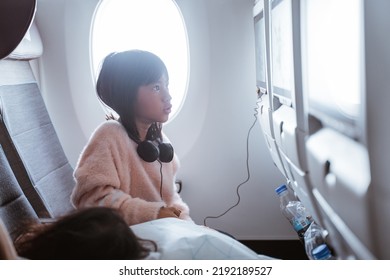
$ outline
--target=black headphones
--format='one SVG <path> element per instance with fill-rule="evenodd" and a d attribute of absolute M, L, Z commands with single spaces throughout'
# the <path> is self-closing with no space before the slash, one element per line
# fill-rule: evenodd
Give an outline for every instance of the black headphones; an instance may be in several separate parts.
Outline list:
<path fill-rule="evenodd" d="M 169 143 L 158 143 L 158 146 L 153 143 L 153 142 L 149 140 L 148 140 L 143 141 L 138 143 L 137 152 L 138 154 L 141 158 L 142 159 L 147 162 L 153 162 L 157 160 L 158 160 L 165 163 L 171 162 L 174 156 L 174 150 L 171 144 Z"/>
<path fill-rule="evenodd" d="M 127 131 L 128 137 L 138 144 L 137 152 L 141 159 L 145 161 L 150 163 L 158 160 L 161 162 L 168 163 L 172 161 L 174 156 L 174 151 L 173 146 L 169 143 L 163 143 L 157 140 L 158 146 L 150 140 L 146 140 L 142 141 Z M 119 119 L 118 121 L 123 124 Z"/>

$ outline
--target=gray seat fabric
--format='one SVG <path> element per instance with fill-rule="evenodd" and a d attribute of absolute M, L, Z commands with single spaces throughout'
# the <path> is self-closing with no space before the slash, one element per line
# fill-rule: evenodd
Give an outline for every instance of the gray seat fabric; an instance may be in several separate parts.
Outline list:
<path fill-rule="evenodd" d="M 29 61 L 37 59 L 41 56 L 43 49 L 42 42 L 37 27 L 33 21 L 36 8 L 36 0 L 3 0 L 0 5 L 0 40 L 1 59 L 0 64 L 0 141 L 11 168 L 23 192 L 40 218 L 54 218 L 65 214 L 74 209 L 70 202 L 70 195 L 75 183 L 73 177 L 73 170 L 68 162 L 51 121 Z M 25 37 L 27 31 L 29 35 Z"/>
<path fill-rule="evenodd" d="M 5 155 L 2 147 L 0 144 L 0 217 L 12 239 L 14 240 L 20 232 L 23 222 L 34 221 L 38 221 L 38 217 L 20 187 L 13 173 Z"/>
<path fill-rule="evenodd" d="M 70 202 L 70 194 L 74 186 L 73 170 L 68 162 L 53 126 L 36 82 L 28 82 L 19 84 L 5 85 L 0 85 L 1 127 L 9 133 L 8 139 L 15 148 L 16 151 L 21 160 L 30 180 L 31 184 L 35 189 L 41 199 L 49 214 L 49 217 L 58 217 L 74 209 Z M 7 63 L 28 63 L 25 61 L 7 61 Z M 48 217 L 43 214 L 44 210 L 37 213 L 42 217 Z M 28 198 L 36 202 L 37 196 L 32 198 L 28 196 Z M 0 73 L 2 68 L 0 64 Z"/>
<path fill-rule="evenodd" d="M 47 218 L 51 217 L 47 208 L 43 202 L 37 191 L 33 185 L 21 159 L 11 139 L 8 131 L 2 121 L 2 118 L 0 118 L 0 143 L 3 144 L 3 149 L 5 153 L 11 161 L 9 163 L 11 167 L 13 172 L 17 178 L 17 180 L 21 188 L 24 193 L 29 199 L 29 201 L 35 211 L 39 217 L 43 218 Z"/>

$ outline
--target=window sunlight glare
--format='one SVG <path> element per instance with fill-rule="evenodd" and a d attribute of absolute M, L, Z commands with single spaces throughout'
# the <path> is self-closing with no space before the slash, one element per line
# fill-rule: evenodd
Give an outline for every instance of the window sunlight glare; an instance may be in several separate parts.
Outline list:
<path fill-rule="evenodd" d="M 172 112 L 169 119 L 171 119 L 177 114 L 184 100 L 187 88 L 189 63 L 189 58 L 186 29 L 180 12 L 173 0 L 103 0 L 96 13 L 92 34 L 92 59 L 94 74 L 96 78 L 100 68 L 100 64 L 106 55 L 115 51 L 121 51 L 133 49 L 140 49 L 152 52 L 159 56 L 163 60 L 167 67 L 170 78 L 170 91 L 172 98 Z"/>

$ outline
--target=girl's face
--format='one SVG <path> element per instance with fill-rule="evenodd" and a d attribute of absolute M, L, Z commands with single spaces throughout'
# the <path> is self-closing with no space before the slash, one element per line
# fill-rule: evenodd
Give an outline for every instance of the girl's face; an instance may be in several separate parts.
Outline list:
<path fill-rule="evenodd" d="M 144 123 L 151 124 L 156 122 L 163 123 L 167 121 L 172 108 L 171 101 L 171 97 L 169 93 L 168 85 L 169 81 L 164 74 L 157 82 L 147 85 L 139 87 L 136 106 L 136 118 Z"/>

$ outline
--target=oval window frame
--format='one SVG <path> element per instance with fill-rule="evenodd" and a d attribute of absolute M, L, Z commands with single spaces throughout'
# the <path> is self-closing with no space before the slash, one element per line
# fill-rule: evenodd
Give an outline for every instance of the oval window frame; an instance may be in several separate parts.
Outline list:
<path fill-rule="evenodd" d="M 90 51 L 90 66 L 95 85 L 102 60 L 108 53 L 115 51 L 121 51 L 129 49 L 141 49 L 153 52 L 161 58 L 167 66 L 170 80 L 170 93 L 172 97 L 172 111 L 166 124 L 172 121 L 180 112 L 185 102 L 187 97 L 190 74 L 190 50 L 187 30 L 183 15 L 176 1 L 172 0 L 101 0 L 96 7 L 91 26 Z M 176 16 L 176 21 L 181 23 L 180 27 L 182 32 L 181 36 L 182 44 L 180 54 L 184 55 L 184 59 L 182 57 L 178 59 L 176 58 L 176 62 L 180 60 L 182 65 L 184 60 L 184 66 L 172 70 L 174 62 L 170 58 L 177 57 L 178 53 L 175 49 L 170 55 L 167 55 L 167 51 L 156 51 L 155 49 L 148 47 L 142 47 L 142 43 L 137 42 L 134 46 L 130 47 L 119 46 L 110 48 L 110 50 L 100 51 L 101 54 L 96 54 L 98 53 L 95 48 L 98 44 L 96 40 L 97 35 L 96 30 L 103 21 L 105 20 L 101 20 L 103 11 L 113 2 L 126 5 L 135 5 L 138 3 L 142 3 L 144 10 L 147 5 L 152 5 L 156 3 L 160 5 L 170 5 L 171 13 L 174 9 Z M 166 41 L 174 42 L 170 49 L 177 45 L 177 39 L 173 40 L 168 40 Z M 171 32 L 171 35 L 178 37 L 178 32 Z M 104 106 L 103 106 L 104 110 L 109 110 Z M 160 20 L 160 22 L 165 22 L 164 20 Z M 181 76 L 176 78 L 175 79 L 176 75 Z M 146 14 L 150 17 L 150 13 Z M 153 25 L 149 21 L 148 24 Z M 160 24 L 158 28 L 162 28 Z M 116 31 L 120 33 L 122 31 Z M 161 9 L 156 10 L 161 11 Z M 174 85 L 179 84 L 179 86 Z"/>

